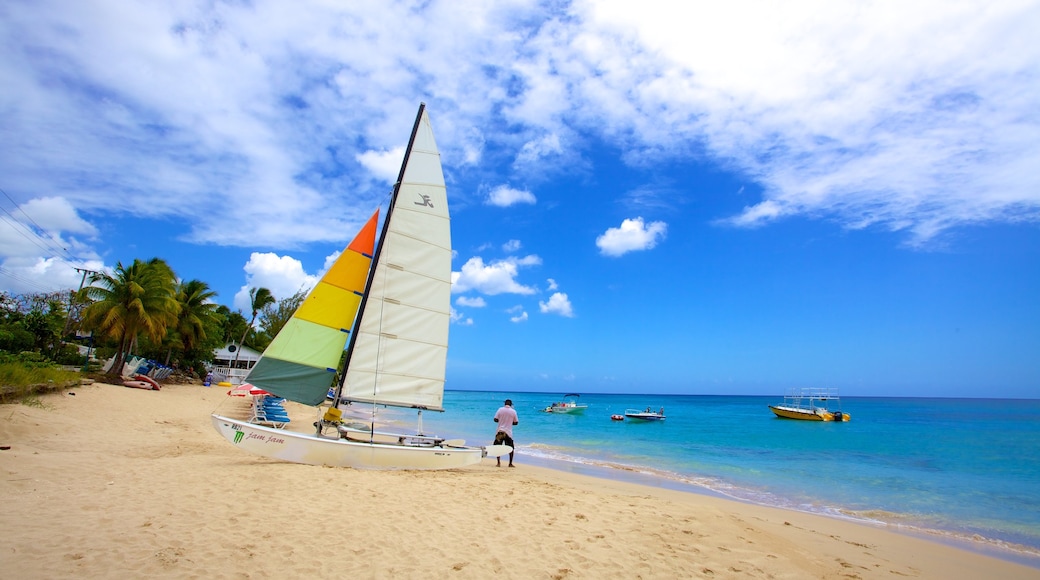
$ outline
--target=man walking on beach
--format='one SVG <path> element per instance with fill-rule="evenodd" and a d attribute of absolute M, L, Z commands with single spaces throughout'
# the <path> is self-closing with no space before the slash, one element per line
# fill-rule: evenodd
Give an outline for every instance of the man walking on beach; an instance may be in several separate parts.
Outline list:
<path fill-rule="evenodd" d="M 509 454 L 509 467 L 514 467 L 513 458 L 514 460 L 515 446 L 512 433 L 512 427 L 518 424 L 518 413 L 513 409 L 511 399 L 506 399 L 503 406 L 498 409 L 493 419 L 498 425 L 498 432 L 495 438 L 495 444 L 504 444 L 510 446 L 511 450 Z M 501 456 L 497 458 L 497 467 L 501 467 Z"/>

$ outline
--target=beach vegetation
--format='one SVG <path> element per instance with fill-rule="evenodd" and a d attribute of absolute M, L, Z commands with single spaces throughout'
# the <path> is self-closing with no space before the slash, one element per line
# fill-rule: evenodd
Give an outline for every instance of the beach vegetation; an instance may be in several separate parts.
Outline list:
<path fill-rule="evenodd" d="M 139 336 L 144 335 L 154 343 L 161 343 L 170 328 L 175 327 L 181 306 L 176 297 L 177 290 L 174 273 L 165 261 L 158 258 L 146 262 L 135 259 L 128 267 L 118 262 L 112 273 L 99 272 L 91 276 L 91 283 L 79 292 L 91 302 L 83 309 L 82 320 L 83 327 L 102 337 L 115 341 L 117 347 L 111 373 L 118 374 L 128 354 L 134 351 Z"/>
<path fill-rule="evenodd" d="M 306 289 L 302 289 L 295 294 L 279 301 L 275 304 L 270 304 L 264 307 L 262 313 L 260 326 L 263 334 L 269 337 L 268 341 L 278 334 L 302 303 L 307 295 Z"/>
<path fill-rule="evenodd" d="M 245 329 L 239 343 L 245 345 L 247 336 L 253 328 L 259 314 L 266 308 L 277 303 L 277 301 L 268 288 L 261 287 L 259 288 L 251 288 L 249 291 L 252 317 Z"/>
<path fill-rule="evenodd" d="M 63 350 L 62 334 L 68 319 L 69 292 L 31 293 L 20 295 L 12 295 L 4 291 L 0 296 L 0 350 L 11 352 L 31 351 L 40 353 L 47 357 L 54 358 Z"/>
<path fill-rule="evenodd" d="M 141 356 L 199 377 L 213 360 L 215 350 L 230 342 L 239 342 L 262 352 L 307 296 L 304 290 L 278 302 L 267 287 L 250 289 L 250 310 L 248 315 L 215 302 L 216 294 L 205 281 L 198 280 L 180 281 L 164 259 L 154 258 L 148 261 L 136 259 L 128 265 L 119 262 L 112 271 L 91 273 L 80 289 L 16 295 L 0 291 L 0 353 L 34 353 L 57 365 L 80 367 L 85 372 L 99 371 L 102 362 L 115 358 L 108 375 L 117 374 L 130 356 Z M 33 365 L 25 369 L 8 369 L 8 384 L 15 385 L 40 380 L 45 384 L 50 379 L 27 378 L 39 370 Z"/>
<path fill-rule="evenodd" d="M 31 352 L 12 353 L 8 352 L 0 352 L 0 402 L 4 403 L 27 400 L 41 392 L 68 387 L 80 384 L 80 376 L 78 372 L 65 370 L 39 353 Z"/>

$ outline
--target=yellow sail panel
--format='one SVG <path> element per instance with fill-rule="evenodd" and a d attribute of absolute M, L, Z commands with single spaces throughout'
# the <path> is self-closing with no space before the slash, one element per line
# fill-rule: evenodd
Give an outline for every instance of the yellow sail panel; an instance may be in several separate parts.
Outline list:
<path fill-rule="evenodd" d="M 321 282 L 316 286 L 294 314 L 294 318 L 305 320 L 337 330 L 350 330 L 362 297 L 357 293 Z"/>
<path fill-rule="evenodd" d="M 270 357 L 306 366 L 335 369 L 338 365 L 349 333 L 293 317 L 289 320 L 264 352 L 264 357 Z"/>

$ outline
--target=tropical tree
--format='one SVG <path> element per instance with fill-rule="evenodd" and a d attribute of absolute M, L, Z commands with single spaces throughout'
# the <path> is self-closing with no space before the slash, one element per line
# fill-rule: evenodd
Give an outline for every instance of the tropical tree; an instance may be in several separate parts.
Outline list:
<path fill-rule="evenodd" d="M 215 311 L 220 321 L 220 337 L 223 342 L 233 341 L 248 329 L 248 322 L 240 311 L 231 311 L 226 305 L 219 305 Z"/>
<path fill-rule="evenodd" d="M 176 323 L 169 330 L 167 356 L 168 365 L 174 351 L 179 351 L 184 355 L 192 352 L 207 339 L 207 329 L 217 328 L 220 322 L 217 312 L 218 305 L 212 299 L 218 294 L 209 288 L 208 284 L 197 279 L 178 284 L 176 291 L 176 299 L 180 306 Z"/>
<path fill-rule="evenodd" d="M 53 359 L 57 356 L 62 346 L 62 329 L 66 316 L 64 301 L 65 292 L 33 293 L 10 295 L 5 292 L 0 298 L 0 349 L 16 351 L 31 350 Z"/>
<path fill-rule="evenodd" d="M 267 335 L 273 339 L 303 302 L 307 295 L 307 290 L 300 290 L 291 297 L 281 300 L 274 304 L 269 305 L 263 309 L 260 325 L 262 329 Z"/>
<path fill-rule="evenodd" d="M 243 333 L 239 344 L 244 346 L 247 335 L 252 328 L 260 311 L 269 305 L 276 303 L 276 300 L 268 288 L 261 287 L 259 288 L 251 288 L 249 291 L 252 315 L 249 323 Z M 241 349 L 237 349 L 234 363 L 236 367 Z"/>
<path fill-rule="evenodd" d="M 82 317 L 83 327 L 100 335 L 114 339 L 118 346 L 113 364 L 109 372 L 116 375 L 120 374 L 127 353 L 131 349 L 139 334 L 143 333 L 154 343 L 159 344 L 166 334 L 169 327 L 176 324 L 180 306 L 176 298 L 175 276 L 169 266 L 162 259 L 154 258 L 146 263 L 136 259 L 128 267 L 119 262 L 111 274 L 102 272 L 91 275 L 91 284 L 81 290 L 84 296 L 92 301 L 83 311 Z"/>

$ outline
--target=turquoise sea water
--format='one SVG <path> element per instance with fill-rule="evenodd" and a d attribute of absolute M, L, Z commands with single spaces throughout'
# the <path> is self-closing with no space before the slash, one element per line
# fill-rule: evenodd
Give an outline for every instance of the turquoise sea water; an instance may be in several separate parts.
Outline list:
<path fill-rule="evenodd" d="M 766 405 L 780 403 L 782 397 L 731 396 L 581 395 L 580 402 L 589 406 L 584 415 L 563 415 L 540 412 L 563 394 L 446 391 L 444 412 L 423 415 L 425 433 L 449 437 L 465 437 L 470 444 L 490 444 L 495 430 L 492 415 L 505 398 L 512 398 L 521 420 L 515 431 L 518 453 L 516 461 L 586 474 L 722 495 L 751 502 L 897 526 L 903 530 L 1008 553 L 1040 567 L 1040 400 L 1017 400 L 886 398 L 842 398 L 842 409 L 853 417 L 849 423 L 818 423 L 775 418 Z M 666 422 L 612 422 L 609 415 L 647 406 L 666 409 Z M 412 423 L 413 412 L 387 409 L 384 418 Z"/>

